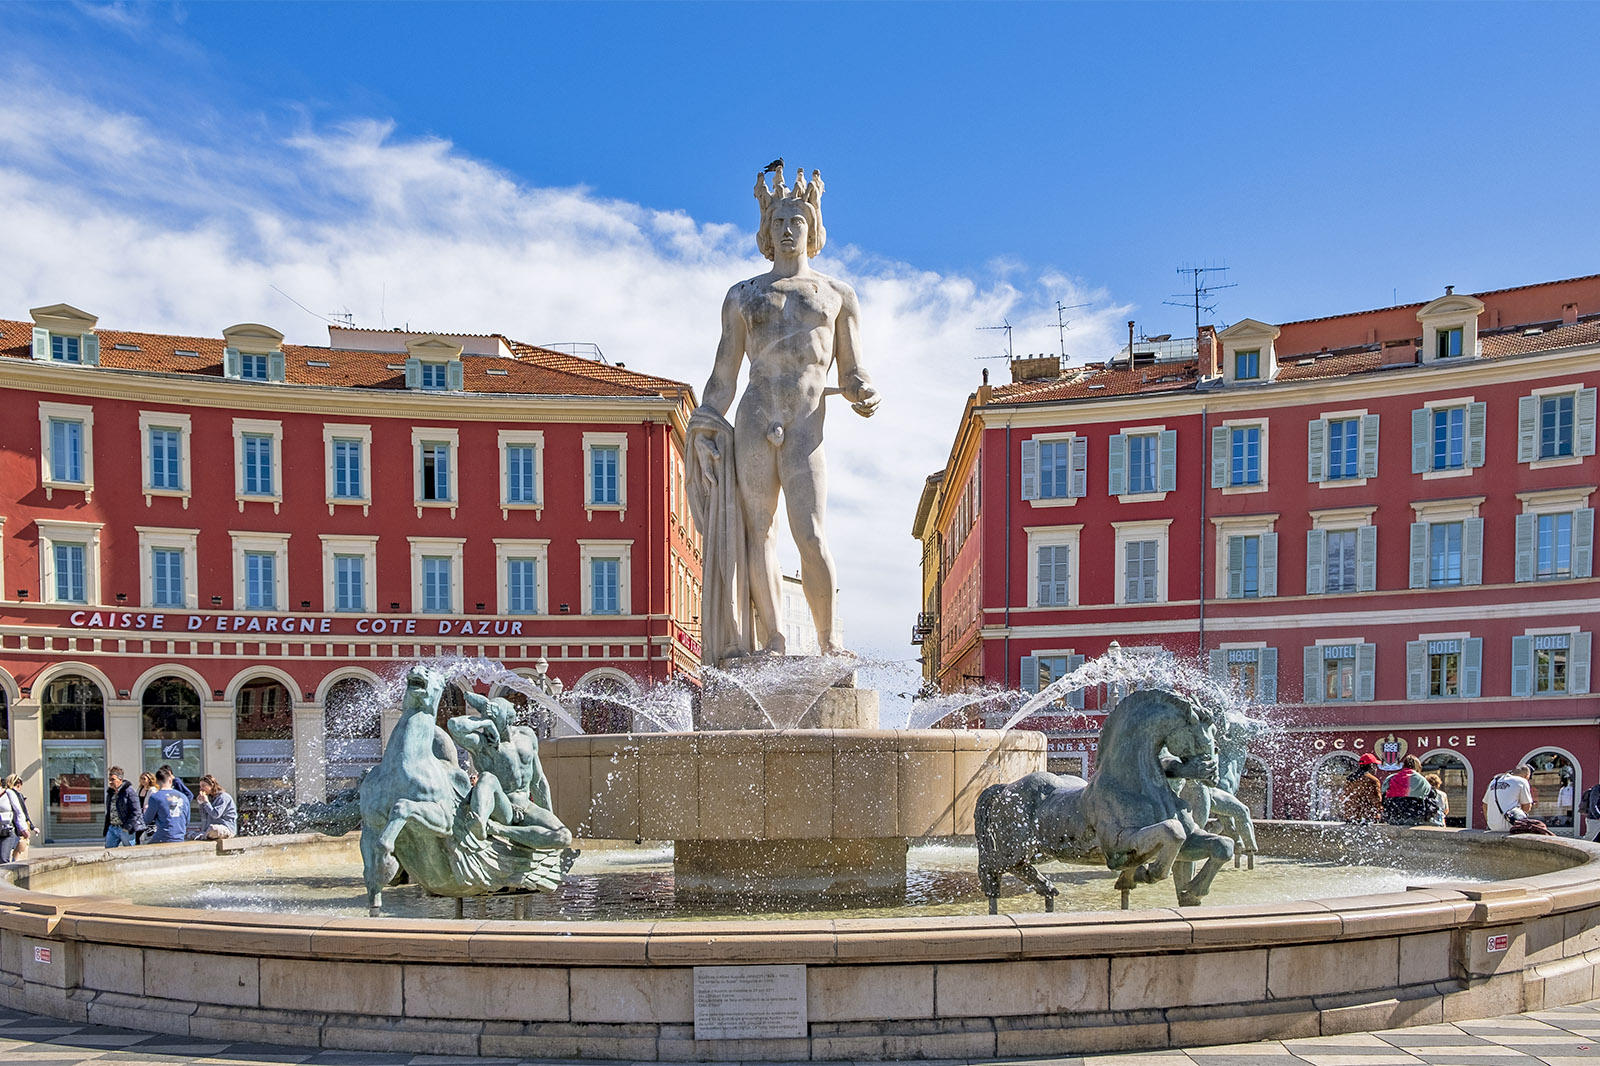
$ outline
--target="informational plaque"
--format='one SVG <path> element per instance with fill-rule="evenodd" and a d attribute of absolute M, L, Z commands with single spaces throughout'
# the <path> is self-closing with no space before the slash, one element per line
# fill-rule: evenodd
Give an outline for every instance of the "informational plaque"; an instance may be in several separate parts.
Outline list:
<path fill-rule="evenodd" d="M 807 1031 L 806 967 L 802 965 L 758 965 L 754 966 L 694 966 L 694 1034 L 696 1040 L 782 1038 L 806 1037 Z"/>

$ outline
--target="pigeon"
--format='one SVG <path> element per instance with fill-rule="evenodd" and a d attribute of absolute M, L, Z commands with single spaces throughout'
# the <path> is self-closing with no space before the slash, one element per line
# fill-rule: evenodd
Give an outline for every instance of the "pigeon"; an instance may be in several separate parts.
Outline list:
<path fill-rule="evenodd" d="M 778 173 L 781 177 L 784 167 L 784 161 L 782 157 L 778 157 L 764 168 L 762 174 L 773 173 Z"/>

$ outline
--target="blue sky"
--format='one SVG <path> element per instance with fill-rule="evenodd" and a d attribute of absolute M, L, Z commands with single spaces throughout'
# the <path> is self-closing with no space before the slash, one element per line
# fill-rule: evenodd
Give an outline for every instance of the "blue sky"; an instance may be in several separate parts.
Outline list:
<path fill-rule="evenodd" d="M 0 5 L 9 61 L 0 72 L 0 193 L 15 254 L 0 263 L 5 316 L 64 299 L 129 328 L 204 330 L 256 318 L 316 344 L 325 326 L 275 293 L 275 285 L 319 313 L 349 309 L 361 323 L 507 332 L 531 341 L 594 340 L 615 360 L 703 384 L 721 289 L 754 270 L 752 177 L 775 154 L 825 174 L 828 268 L 857 284 L 887 402 L 879 419 L 837 421 L 840 446 L 861 452 L 835 480 L 835 539 L 872 545 L 844 568 L 847 636 L 900 655 L 917 596 L 910 515 L 923 475 L 941 466 L 963 399 L 1002 340 L 976 327 L 1011 319 L 1019 352 L 1056 348 L 1054 300 L 1078 304 L 1067 348 L 1079 361 L 1105 357 L 1131 317 L 1149 334 L 1192 330 L 1190 312 L 1162 304 L 1185 285 L 1174 269 L 1189 262 L 1230 266 L 1213 320 L 1285 320 L 1434 297 L 1448 284 L 1475 291 L 1600 271 L 1600 97 L 1592 75 L 1600 8 L 1584 4 L 980 4 L 342 4 L 28 5 Z"/>

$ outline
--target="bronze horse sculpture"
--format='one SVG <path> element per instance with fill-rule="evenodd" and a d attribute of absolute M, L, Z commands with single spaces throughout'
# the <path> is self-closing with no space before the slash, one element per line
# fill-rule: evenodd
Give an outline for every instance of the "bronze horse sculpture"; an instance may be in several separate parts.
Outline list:
<path fill-rule="evenodd" d="M 563 846 L 571 842 L 571 834 L 550 816 L 555 828 L 544 847 L 533 847 L 524 830 L 497 822 L 475 807 L 474 798 L 484 790 L 473 788 L 467 773 L 459 766 L 456 744 L 437 723 L 437 709 L 447 680 L 438 671 L 419 665 L 408 671 L 400 719 L 388 741 L 381 761 L 362 781 L 359 789 L 362 823 L 360 842 L 370 914 L 380 914 L 383 888 L 400 881 L 401 870 L 430 894 L 457 898 L 554 889 L 564 874 Z M 479 766 L 480 782 L 490 772 Z"/>
<path fill-rule="evenodd" d="M 978 797 L 975 813 L 979 879 L 993 914 L 997 911 L 1000 882 L 1010 872 L 1030 884 L 1052 910 L 1057 889 L 1033 866 L 1040 859 L 1085 860 L 1098 850 L 1108 868 L 1119 872 L 1116 883 L 1126 908 L 1130 889 L 1167 878 L 1178 861 L 1205 861 L 1199 875 L 1177 885 L 1179 906 L 1197 905 L 1208 892 L 1218 871 L 1233 854 L 1233 839 L 1205 832 L 1173 786 L 1173 779 L 1215 780 L 1218 768 L 1211 713 L 1183 695 L 1165 690 L 1141 690 L 1126 696 L 1108 715 L 1100 732 L 1097 769 L 1088 781 L 1072 776 L 1035 773 L 1009 784 L 988 786 Z"/>

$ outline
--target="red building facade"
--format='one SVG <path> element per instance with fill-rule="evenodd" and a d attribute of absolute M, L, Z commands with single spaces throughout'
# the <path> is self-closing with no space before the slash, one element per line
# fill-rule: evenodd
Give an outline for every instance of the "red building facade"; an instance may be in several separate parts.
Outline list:
<path fill-rule="evenodd" d="M 47 810 L 51 839 L 99 835 L 104 768 L 118 763 L 131 772 L 170 761 L 187 777 L 212 772 L 248 807 L 273 793 L 311 801 L 352 782 L 376 757 L 389 723 L 374 694 L 413 660 L 478 655 L 530 676 L 541 658 L 564 685 L 600 695 L 698 671 L 699 553 L 682 490 L 682 427 L 694 400 L 687 385 L 493 336 L 444 336 L 333 327 L 330 348 L 287 345 L 275 330 L 247 323 L 209 339 L 107 330 L 78 309 L 58 304 L 0 324 L 0 383 L 9 416 L 0 424 L 0 629 L 1 764 L 22 774 L 34 811 Z"/>
<path fill-rule="evenodd" d="M 1575 822 L 1573 800 L 1600 774 L 1600 702 L 1591 692 L 1590 666 L 1600 589 L 1593 570 L 1596 387 L 1600 382 L 1600 277 L 1590 277 L 1278 326 L 1250 320 L 1188 342 L 1135 346 L 1104 367 L 1045 373 L 979 391 L 969 403 L 948 469 L 939 529 L 973 523 L 962 547 L 948 552 L 939 617 L 941 686 L 950 691 L 983 680 L 1034 689 L 1117 643 L 1122 654 L 1184 657 L 1276 707 L 1287 738 L 1252 764 L 1248 785 L 1257 809 L 1291 817 L 1326 813 L 1330 794 L 1359 754 L 1373 750 L 1390 766 L 1409 752 L 1446 779 L 1453 822 L 1482 826 L 1478 800 L 1490 775 L 1530 760 L 1543 816 Z M 1054 765 L 1081 772 L 1092 765 L 1097 713 L 1111 694 L 1092 692 L 1030 723 L 1051 733 Z M 971 470 L 977 488 L 972 515 L 961 514 L 948 490 Z M 965 582 L 979 589 L 973 604 L 952 595 Z"/>

